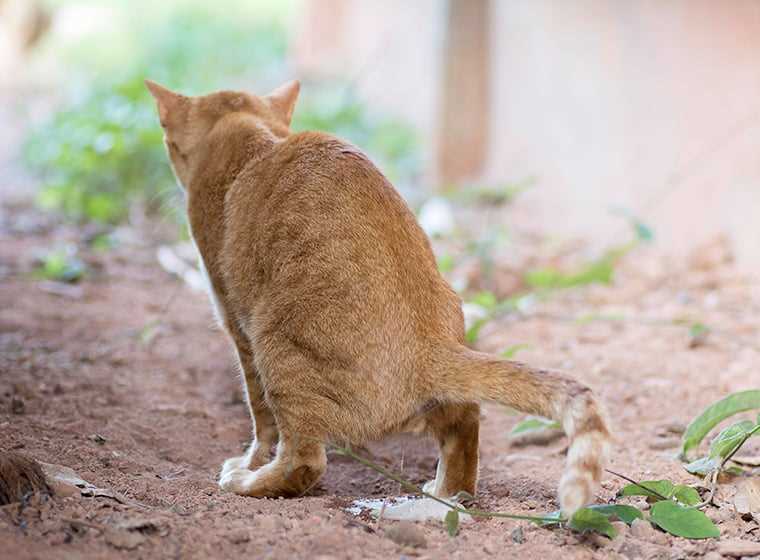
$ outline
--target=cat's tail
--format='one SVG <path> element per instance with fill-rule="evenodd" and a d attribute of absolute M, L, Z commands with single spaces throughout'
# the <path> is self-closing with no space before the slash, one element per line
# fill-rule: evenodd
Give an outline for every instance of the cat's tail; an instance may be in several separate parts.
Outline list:
<path fill-rule="evenodd" d="M 460 345 L 441 348 L 431 357 L 437 374 L 436 382 L 440 400 L 457 401 L 495 401 L 520 411 L 545 417 L 559 421 L 570 440 L 566 468 L 559 485 L 559 499 L 563 513 L 569 516 L 590 502 L 600 481 L 611 440 L 611 434 L 603 413 L 591 390 L 571 377 L 561 373 L 539 369 L 472 350 Z"/>

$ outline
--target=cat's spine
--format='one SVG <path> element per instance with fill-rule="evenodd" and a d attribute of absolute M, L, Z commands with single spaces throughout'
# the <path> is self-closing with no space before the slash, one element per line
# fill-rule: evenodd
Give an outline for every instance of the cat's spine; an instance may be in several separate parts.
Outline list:
<path fill-rule="evenodd" d="M 611 434 L 602 409 L 589 388 L 570 377 L 561 373 L 534 368 L 521 363 L 497 358 L 490 355 L 473 351 L 462 345 L 438 347 L 430 359 L 436 372 L 437 398 L 450 401 L 495 401 L 522 412 L 543 416 L 560 422 L 570 441 L 565 471 L 559 485 L 559 499 L 563 513 L 569 516 L 590 502 L 600 481 L 611 442 Z"/>

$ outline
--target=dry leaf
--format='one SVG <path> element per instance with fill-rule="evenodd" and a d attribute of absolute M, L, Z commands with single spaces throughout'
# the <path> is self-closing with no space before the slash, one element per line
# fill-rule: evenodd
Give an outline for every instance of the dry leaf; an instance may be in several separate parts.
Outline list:
<path fill-rule="evenodd" d="M 741 484 L 734 498 L 734 504 L 737 512 L 742 515 L 749 514 L 760 514 L 760 478 L 753 478 L 745 481 Z"/>

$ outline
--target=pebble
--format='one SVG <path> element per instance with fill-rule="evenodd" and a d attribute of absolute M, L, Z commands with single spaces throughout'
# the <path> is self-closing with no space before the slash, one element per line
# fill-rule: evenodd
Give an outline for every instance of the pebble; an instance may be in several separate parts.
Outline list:
<path fill-rule="evenodd" d="M 649 445 L 650 448 L 654 450 L 663 450 L 672 449 L 676 448 L 680 446 L 681 442 L 680 438 L 676 437 L 659 437 L 661 438 L 654 439 Z"/>
<path fill-rule="evenodd" d="M 525 536 L 522 527 L 518 526 L 511 533 L 511 538 L 514 543 L 522 544 L 526 541 Z"/>
<path fill-rule="evenodd" d="M 629 531 L 629 526 L 625 522 L 619 521 L 615 521 L 611 523 L 617 532 L 617 538 L 623 538 Z"/>
<path fill-rule="evenodd" d="M 630 530 L 632 536 L 645 541 L 661 545 L 668 545 L 668 540 L 665 534 L 655 530 L 649 522 L 642 519 L 635 519 Z"/>
<path fill-rule="evenodd" d="M 401 521 L 385 529 L 384 534 L 390 540 L 402 546 L 407 546 L 415 548 L 427 548 L 427 542 L 425 536 L 419 527 L 414 523 Z"/>
<path fill-rule="evenodd" d="M 234 544 L 241 544 L 250 541 L 250 531 L 247 529 L 240 528 L 242 529 L 234 529 L 230 531 L 225 535 L 227 539 Z"/>
<path fill-rule="evenodd" d="M 721 555 L 739 558 L 744 557 L 751 557 L 760 555 L 760 542 L 746 541 L 735 539 L 732 539 L 723 541 L 718 544 L 718 551 Z"/>
<path fill-rule="evenodd" d="M 17 396 L 12 396 L 10 404 L 10 410 L 12 414 L 20 415 L 25 413 L 25 402 L 21 397 Z"/>

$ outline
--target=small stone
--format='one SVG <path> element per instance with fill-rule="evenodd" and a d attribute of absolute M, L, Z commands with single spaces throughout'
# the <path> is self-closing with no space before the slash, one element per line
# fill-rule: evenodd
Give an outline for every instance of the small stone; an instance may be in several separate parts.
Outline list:
<path fill-rule="evenodd" d="M 604 548 L 608 547 L 612 545 L 612 540 L 600 534 L 594 533 L 589 536 L 589 540 L 596 546 L 600 548 Z"/>
<path fill-rule="evenodd" d="M 624 537 L 629 531 L 629 526 L 625 522 L 619 521 L 615 521 L 611 523 L 617 533 L 617 539 Z"/>
<path fill-rule="evenodd" d="M 255 518 L 255 522 L 258 529 L 267 534 L 273 533 L 281 524 L 279 517 L 275 515 L 260 515 Z"/>
<path fill-rule="evenodd" d="M 21 397 L 17 396 L 12 396 L 10 404 L 10 410 L 12 414 L 20 415 L 25 413 L 25 402 Z"/>
<path fill-rule="evenodd" d="M 140 533 L 135 531 L 131 531 L 110 529 L 111 530 L 106 531 L 105 538 L 106 542 L 117 549 L 123 549 L 130 550 L 136 548 L 147 539 Z"/>
<path fill-rule="evenodd" d="M 665 434 L 671 434 L 680 435 L 684 433 L 686 429 L 686 424 L 679 422 L 672 422 L 664 424 L 660 427 L 661 432 Z"/>
<path fill-rule="evenodd" d="M 96 433 L 97 434 L 90 434 L 89 439 L 99 445 L 102 445 L 106 443 L 106 438 L 101 435 Z"/>
<path fill-rule="evenodd" d="M 384 533 L 385 536 L 397 544 L 403 546 L 407 546 L 415 548 L 427 548 L 427 542 L 423 533 L 413 522 L 403 521 L 387 528 Z"/>
<path fill-rule="evenodd" d="M 676 448 L 680 446 L 681 442 L 680 438 L 676 437 L 660 437 L 650 442 L 649 447 L 654 450 L 663 450 L 672 449 Z"/>
<path fill-rule="evenodd" d="M 636 519 L 631 526 L 630 532 L 632 536 L 637 537 L 635 538 L 656 544 L 665 545 L 669 543 L 666 535 L 656 530 L 649 522 L 642 519 Z"/>
<path fill-rule="evenodd" d="M 721 555 L 739 558 L 744 557 L 751 557 L 760 555 L 760 542 L 746 541 L 735 539 L 732 539 L 723 541 L 718 544 L 718 551 Z"/>
<path fill-rule="evenodd" d="M 247 529 L 240 528 L 242 529 L 235 529 L 230 531 L 226 534 L 226 538 L 234 544 L 241 544 L 250 541 L 250 531 Z"/>
<path fill-rule="evenodd" d="M 518 526 L 511 533 L 511 538 L 514 543 L 522 544 L 526 541 L 525 536 L 522 527 Z"/>

